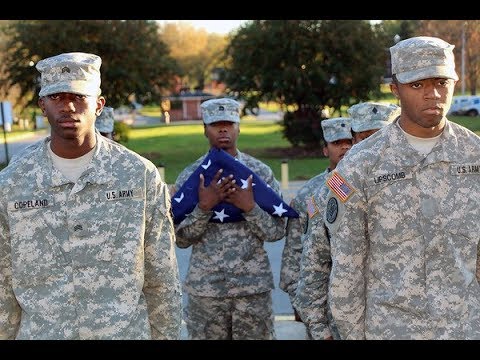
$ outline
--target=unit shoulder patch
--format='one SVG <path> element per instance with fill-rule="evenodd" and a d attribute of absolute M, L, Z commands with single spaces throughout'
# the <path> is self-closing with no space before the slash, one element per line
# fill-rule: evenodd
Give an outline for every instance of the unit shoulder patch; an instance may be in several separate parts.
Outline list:
<path fill-rule="evenodd" d="M 326 208 L 326 221 L 331 224 L 334 223 L 337 217 L 338 213 L 338 203 L 336 197 L 332 197 L 328 200 Z"/>

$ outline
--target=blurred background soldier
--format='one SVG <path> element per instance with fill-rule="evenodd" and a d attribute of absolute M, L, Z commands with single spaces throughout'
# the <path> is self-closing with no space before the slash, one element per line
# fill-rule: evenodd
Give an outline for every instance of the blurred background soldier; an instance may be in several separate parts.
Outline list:
<path fill-rule="evenodd" d="M 400 115 L 400 107 L 394 104 L 373 102 L 363 102 L 351 106 L 347 111 L 352 120 L 353 143 L 356 144 L 369 137 L 386 125 L 394 121 Z"/>
<path fill-rule="evenodd" d="M 307 199 L 304 206 L 308 212 L 308 223 L 305 232 L 303 243 L 303 251 L 301 255 L 301 264 L 297 290 L 293 301 L 311 334 L 313 339 L 323 339 L 338 338 L 327 307 L 327 298 L 328 284 L 331 267 L 331 262 L 329 241 L 324 227 L 323 214 L 326 204 L 326 194 L 328 190 L 324 182 L 318 187 L 313 189 L 311 199 Z M 354 105 L 348 109 L 351 120 L 352 133 L 356 144 L 373 134 L 386 125 L 392 122 L 400 114 L 400 109 L 397 105 L 371 102 L 367 102 Z M 350 151 L 356 151 L 354 146 Z"/>
<path fill-rule="evenodd" d="M 308 214 L 306 204 L 307 202 L 312 211 L 319 211 L 313 197 L 315 190 L 319 188 L 325 183 L 328 173 L 335 168 L 338 163 L 352 146 L 351 118 L 332 118 L 321 121 L 324 139 L 323 155 L 329 158 L 329 165 L 327 169 L 318 175 L 306 182 L 298 191 L 295 197 L 290 204 L 299 214 L 299 218 L 289 218 L 287 224 L 287 228 L 284 247 L 282 257 L 279 288 L 288 293 L 292 306 L 297 287 L 297 283 L 300 272 L 300 262 L 303 245 L 303 238 L 307 228 Z M 301 321 L 295 306 L 293 306 L 296 320 Z M 307 326 L 307 334 L 309 333 Z"/>
<path fill-rule="evenodd" d="M 104 106 L 102 113 L 97 117 L 95 122 L 95 126 L 100 133 L 102 135 L 109 139 L 114 140 L 114 109 L 111 107 Z"/>

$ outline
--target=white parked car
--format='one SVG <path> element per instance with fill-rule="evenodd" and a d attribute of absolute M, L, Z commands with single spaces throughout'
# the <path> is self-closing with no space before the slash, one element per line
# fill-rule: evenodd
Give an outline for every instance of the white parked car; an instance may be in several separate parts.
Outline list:
<path fill-rule="evenodd" d="M 450 109 L 447 115 L 457 115 L 478 116 L 480 113 L 480 96 L 472 95 L 468 95 L 466 96 L 454 96 L 452 100 L 452 104 Z"/>
<path fill-rule="evenodd" d="M 115 109 L 114 110 L 114 117 L 115 121 L 123 122 L 128 124 L 129 126 L 133 123 L 135 119 L 135 115 L 129 107 L 125 106 L 121 106 Z"/>

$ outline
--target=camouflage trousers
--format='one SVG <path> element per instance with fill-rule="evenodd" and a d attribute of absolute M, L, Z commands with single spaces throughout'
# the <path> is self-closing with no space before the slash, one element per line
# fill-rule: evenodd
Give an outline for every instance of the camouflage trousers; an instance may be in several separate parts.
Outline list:
<path fill-rule="evenodd" d="M 237 297 L 222 297 L 218 298 L 210 297 L 204 297 L 188 294 L 188 302 L 185 311 L 185 318 L 190 340 L 273 340 L 276 338 L 274 328 L 274 319 L 272 303 L 271 291 L 263 293 Z"/>

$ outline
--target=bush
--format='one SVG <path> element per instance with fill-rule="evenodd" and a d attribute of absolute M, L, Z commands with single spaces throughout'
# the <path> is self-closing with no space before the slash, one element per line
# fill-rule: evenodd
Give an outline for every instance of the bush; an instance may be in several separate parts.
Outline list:
<path fill-rule="evenodd" d="M 129 139 L 130 129 L 130 128 L 127 124 L 123 122 L 115 121 L 114 124 L 114 140 L 120 143 L 127 143 Z"/>
<path fill-rule="evenodd" d="M 300 146 L 300 145 L 316 147 L 320 146 L 323 140 L 323 132 L 321 126 L 321 121 L 322 119 L 321 112 L 314 108 L 310 107 L 303 107 L 293 112 L 286 112 L 283 121 L 284 126 L 283 131 L 284 136 L 293 146 Z"/>

